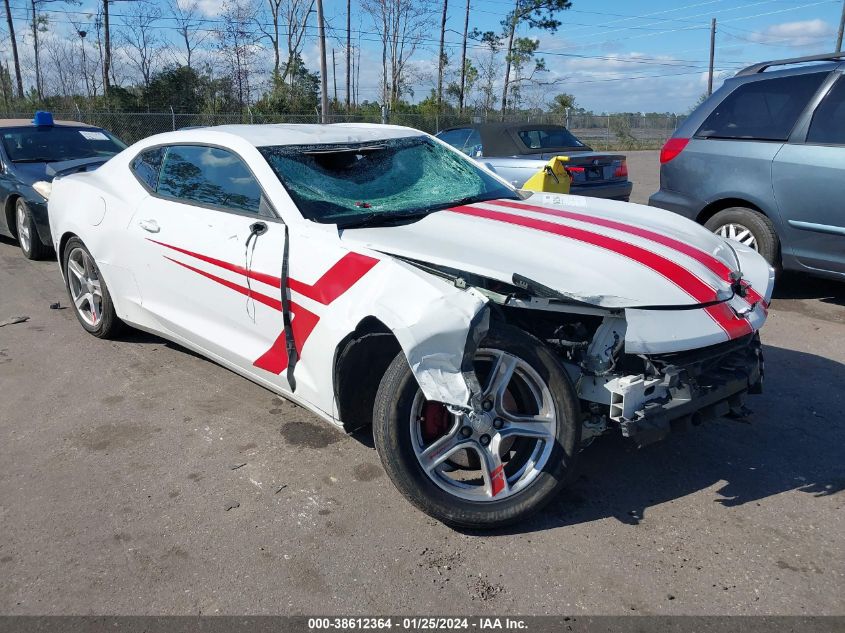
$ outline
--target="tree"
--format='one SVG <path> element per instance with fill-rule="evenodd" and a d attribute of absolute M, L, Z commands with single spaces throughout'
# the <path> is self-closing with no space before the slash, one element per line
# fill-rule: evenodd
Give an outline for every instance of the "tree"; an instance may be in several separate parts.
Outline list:
<path fill-rule="evenodd" d="M 549 107 L 549 112 L 556 114 L 566 114 L 567 110 L 574 109 L 576 106 L 575 98 L 573 95 L 566 93 L 560 93 L 554 97 Z"/>
<path fill-rule="evenodd" d="M 161 17 L 161 11 L 157 6 L 143 2 L 139 2 L 132 5 L 130 11 L 125 17 L 125 28 L 121 32 L 122 43 L 129 49 L 128 63 L 138 71 L 140 75 L 145 88 L 149 86 L 151 78 L 162 54 L 164 41 L 160 39 L 156 25 Z"/>
<path fill-rule="evenodd" d="M 524 62 L 525 55 L 530 51 L 524 46 L 526 37 L 515 41 L 515 35 L 519 26 L 524 23 L 533 28 L 553 32 L 562 24 L 556 17 L 558 12 L 570 8 L 571 4 L 570 0 L 515 0 L 514 8 L 501 23 L 503 28 L 503 36 L 507 43 L 505 50 L 505 70 L 502 93 L 501 110 L 503 117 L 507 107 L 512 63 L 517 59 L 514 54 L 521 55 L 520 61 Z M 522 50 L 516 49 L 514 45 L 521 42 L 523 46 Z M 529 53 L 533 57 L 533 50 Z"/>
<path fill-rule="evenodd" d="M 199 28 L 200 24 L 198 0 L 168 0 L 169 9 L 177 25 L 176 27 L 185 49 L 185 63 L 188 68 L 193 68 L 193 54 L 207 37 L 208 33 L 202 33 Z"/>
<path fill-rule="evenodd" d="M 17 94 L 18 98 L 23 99 L 24 93 L 17 44 L 15 34 L 14 25 L 9 0 L 5 0 L 5 5 L 8 29 L 12 50 L 14 67 L 17 86 Z"/>
<path fill-rule="evenodd" d="M 225 0 L 221 16 L 222 26 L 217 33 L 219 49 L 228 68 L 228 72 L 239 108 L 242 109 L 250 104 L 252 87 L 251 82 L 251 71 L 253 67 L 256 53 L 254 48 L 255 40 L 248 26 L 252 23 L 252 19 L 255 14 L 255 6 L 252 0 Z"/>
<path fill-rule="evenodd" d="M 392 111 L 399 103 L 403 90 L 408 87 L 406 72 L 408 60 L 412 57 L 418 45 L 427 37 L 435 10 L 431 0 L 362 0 L 362 8 L 371 18 L 380 37 L 382 45 L 382 104 L 388 105 Z"/>
<path fill-rule="evenodd" d="M 272 45 L 274 56 L 273 75 L 279 75 L 282 81 L 286 80 L 291 72 L 295 72 L 295 61 L 300 57 L 309 18 L 314 8 L 314 0 L 266 0 L 270 10 L 271 18 L 270 31 L 259 21 L 259 25 L 262 32 Z M 280 52 L 281 42 L 280 27 L 283 25 L 286 39 L 287 58 L 283 66 Z"/>
<path fill-rule="evenodd" d="M 347 11 L 346 34 L 346 101 L 345 105 L 347 114 L 350 112 L 351 104 L 350 102 L 351 98 L 351 0 L 347 0 Z"/>
<path fill-rule="evenodd" d="M 312 111 L 318 106 L 319 102 L 320 79 L 318 74 L 310 71 L 305 66 L 300 56 L 291 63 L 291 68 L 295 69 L 284 82 L 279 75 L 272 79 L 271 90 L 256 102 L 256 109 L 268 113 L 295 112 Z"/>

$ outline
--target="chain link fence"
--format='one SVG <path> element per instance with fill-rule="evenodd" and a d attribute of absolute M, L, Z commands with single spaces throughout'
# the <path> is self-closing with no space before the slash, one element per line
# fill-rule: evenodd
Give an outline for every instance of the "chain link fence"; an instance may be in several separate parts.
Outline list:
<path fill-rule="evenodd" d="M 297 113 L 269 114 L 247 110 L 241 113 L 120 112 L 75 110 L 53 111 L 55 120 L 78 121 L 105 128 L 129 144 L 152 135 L 180 129 L 231 124 L 320 123 L 319 113 Z M 597 150 L 620 150 L 659 149 L 686 117 L 677 115 L 597 114 L 572 113 L 568 114 L 509 115 L 504 119 L 509 122 L 564 125 L 586 144 Z M 388 123 L 410 127 L 433 133 L 446 128 L 488 121 L 492 122 L 502 120 L 498 113 L 489 113 L 487 117 L 472 114 L 435 116 L 399 112 L 387 114 L 386 120 L 380 113 L 354 114 L 334 114 L 329 117 L 330 122 L 351 122 Z M 7 114 L 11 118 L 32 118 L 32 112 Z"/>

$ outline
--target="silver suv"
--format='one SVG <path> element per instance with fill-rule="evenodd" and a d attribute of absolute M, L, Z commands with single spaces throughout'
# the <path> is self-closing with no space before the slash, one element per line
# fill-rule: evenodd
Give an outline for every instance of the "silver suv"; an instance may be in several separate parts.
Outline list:
<path fill-rule="evenodd" d="M 845 76 L 845 53 L 830 54 L 760 63 L 740 71 L 694 111 L 661 150 L 660 190 L 651 196 L 648 204 L 673 211 L 700 222 L 720 235 L 743 242 L 759 251 L 773 266 L 809 272 L 845 281 Z"/>

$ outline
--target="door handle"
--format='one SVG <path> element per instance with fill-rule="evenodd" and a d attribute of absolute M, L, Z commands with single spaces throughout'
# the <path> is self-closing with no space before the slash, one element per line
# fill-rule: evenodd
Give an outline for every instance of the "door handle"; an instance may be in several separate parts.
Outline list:
<path fill-rule="evenodd" d="M 154 233 L 158 233 L 161 229 L 155 220 L 140 220 L 138 223 L 141 228 L 149 232 Z"/>

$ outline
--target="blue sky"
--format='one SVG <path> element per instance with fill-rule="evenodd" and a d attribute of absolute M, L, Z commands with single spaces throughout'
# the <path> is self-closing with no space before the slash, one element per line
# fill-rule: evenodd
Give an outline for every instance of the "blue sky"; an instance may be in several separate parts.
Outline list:
<path fill-rule="evenodd" d="M 768 59 L 832 51 L 843 0 L 653 0 L 647 4 L 618 0 L 573 0 L 571 9 L 561 13 L 562 27 L 554 34 L 524 30 L 521 35 L 537 38 L 549 72 L 542 75 L 543 86 L 536 88 L 529 98 L 539 103 L 562 91 L 574 94 L 579 105 L 598 112 L 635 111 L 686 112 L 706 87 L 710 18 L 717 18 L 716 82 L 745 65 Z M 360 99 L 379 99 L 380 47 L 372 23 L 353 0 L 353 40 L 360 38 L 362 54 Z M 431 33 L 419 47 L 411 63 L 414 101 L 426 96 L 436 81 L 437 27 L 433 26 Z M 330 37 L 329 46 L 336 49 L 338 60 L 338 89 L 341 100 L 344 87 L 343 52 L 346 0 L 324 0 Z M 499 22 L 512 5 L 511 0 L 472 0 L 470 26 L 485 30 L 500 30 Z M 466 0 L 449 0 L 447 43 L 451 57 L 457 61 Z M 199 0 L 210 29 L 214 27 L 224 0 Z M 317 68 L 316 29 L 310 29 L 303 53 L 308 66 Z M 52 31 L 56 36 L 64 36 L 69 28 L 66 15 L 51 12 Z M 24 30 L 25 0 L 11 0 L 20 33 Z M 73 9 L 75 19 L 85 22 L 94 2 L 83 0 L 82 6 Z M 126 2 L 118 2 L 112 9 L 118 29 Z M 173 38 L 172 22 L 163 21 L 160 33 L 164 38 Z M 0 43 L 0 56 L 7 56 L 7 41 Z M 266 69 L 270 58 L 264 53 L 260 61 Z M 150 0 L 164 6 L 166 0 Z M 469 50 L 470 58 L 481 51 Z M 264 6 L 267 0 L 254 0 Z"/>

